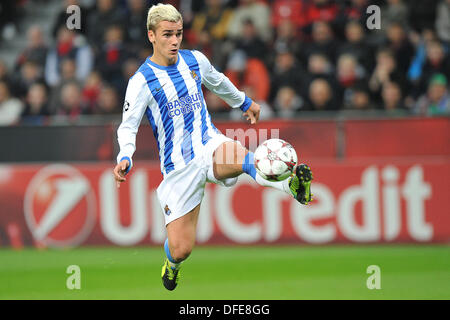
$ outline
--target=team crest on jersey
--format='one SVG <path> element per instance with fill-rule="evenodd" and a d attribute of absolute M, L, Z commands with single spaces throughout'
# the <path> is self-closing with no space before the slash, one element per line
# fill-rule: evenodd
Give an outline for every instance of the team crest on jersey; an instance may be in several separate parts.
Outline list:
<path fill-rule="evenodd" d="M 199 78 L 195 71 L 194 70 L 190 70 L 192 71 L 190 72 L 193 79 L 197 81 Z"/>

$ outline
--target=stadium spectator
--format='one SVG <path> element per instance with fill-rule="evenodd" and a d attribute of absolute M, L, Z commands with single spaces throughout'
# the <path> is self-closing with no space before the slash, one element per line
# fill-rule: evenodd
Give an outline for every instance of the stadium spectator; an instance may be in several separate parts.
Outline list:
<path fill-rule="evenodd" d="M 336 75 L 339 86 L 344 89 L 353 86 L 357 82 L 363 79 L 365 75 L 365 70 L 359 65 L 357 60 L 355 56 L 351 54 L 342 54 L 338 59 L 336 71 Z"/>
<path fill-rule="evenodd" d="M 26 47 L 19 55 L 16 61 L 14 68 L 17 72 L 26 61 L 31 61 L 35 63 L 40 66 L 44 66 L 45 64 L 48 48 L 45 42 L 43 32 L 40 26 L 34 25 L 28 29 L 27 34 L 27 42 Z"/>
<path fill-rule="evenodd" d="M 191 32 L 187 34 L 187 41 L 195 48 L 202 51 L 206 55 L 210 56 L 215 65 L 222 66 L 225 64 L 226 52 L 222 52 L 225 46 L 224 42 L 226 38 L 230 22 L 233 15 L 233 10 L 223 4 L 222 0 L 206 0 L 203 9 L 194 16 L 191 27 Z"/>
<path fill-rule="evenodd" d="M 132 54 L 127 48 L 126 44 L 124 43 L 123 32 L 122 28 L 119 26 L 113 25 L 106 28 L 105 37 L 101 48 L 95 59 L 95 69 L 99 71 L 102 77 L 118 90 L 122 89 L 124 80 L 122 76 L 122 66 Z"/>
<path fill-rule="evenodd" d="M 344 107 L 345 107 L 352 110 L 371 110 L 375 109 L 371 102 L 370 93 L 368 89 L 364 84 L 361 83 L 354 86 L 351 91 L 349 98 L 348 97 L 349 102 L 346 106 L 344 103 Z"/>
<path fill-rule="evenodd" d="M 301 61 L 305 64 L 308 60 L 310 55 L 314 53 L 319 53 L 323 54 L 327 56 L 329 61 L 334 64 L 336 60 L 336 54 L 338 46 L 338 42 L 335 38 L 332 30 L 329 24 L 323 21 L 318 21 L 313 24 L 312 29 L 312 42 L 307 44 L 302 52 Z"/>
<path fill-rule="evenodd" d="M 299 36 L 294 24 L 289 20 L 284 20 L 279 23 L 276 29 L 274 37 L 272 44 L 272 52 L 289 51 L 293 53 L 296 57 L 300 58 L 301 56 L 302 41 Z M 273 63 L 274 57 L 270 57 L 271 61 L 268 63 Z"/>
<path fill-rule="evenodd" d="M 94 108 L 97 103 L 100 93 L 102 86 L 102 79 L 100 73 L 94 70 L 91 73 L 86 80 L 84 86 L 82 90 L 82 97 L 83 101 L 86 105 L 86 107 L 89 111 L 89 113 L 93 113 Z"/>
<path fill-rule="evenodd" d="M 70 58 L 66 58 L 62 60 L 61 65 L 61 81 L 64 82 L 73 81 L 71 80 L 76 81 L 76 63 L 74 59 Z"/>
<path fill-rule="evenodd" d="M 448 85 L 448 81 L 444 74 L 434 74 L 430 80 L 428 88 L 427 93 L 420 97 L 414 107 L 413 112 L 422 115 L 428 115 L 432 116 L 437 115 L 450 115 L 450 95 L 447 87 Z"/>
<path fill-rule="evenodd" d="M 442 0 L 437 6 L 435 26 L 437 34 L 438 34 L 440 40 L 445 42 L 448 45 L 450 45 L 450 0 Z"/>
<path fill-rule="evenodd" d="M 329 83 L 325 79 L 317 78 L 311 82 L 310 87 L 309 85 L 308 108 L 309 110 L 332 111 L 337 110 L 338 106 L 335 101 L 333 93 L 332 88 Z"/>
<path fill-rule="evenodd" d="M 147 19 L 147 9 L 144 1 L 140 0 L 127 0 L 128 8 L 125 24 L 125 38 L 128 46 L 130 44 L 132 51 L 139 51 L 143 47 L 149 47 L 149 43 L 142 40 L 147 38 L 147 33 L 146 27 Z"/>
<path fill-rule="evenodd" d="M 294 88 L 287 86 L 282 86 L 277 92 L 274 101 L 274 107 L 277 117 L 286 118 L 291 118 L 295 117 L 298 111 L 303 110 L 304 106 L 304 101 L 301 96 L 297 92 L 299 91 Z"/>
<path fill-rule="evenodd" d="M 239 6 L 235 10 L 228 27 L 227 35 L 234 40 L 240 39 L 243 33 L 244 23 L 247 20 L 251 20 L 255 26 L 259 36 L 264 42 L 269 42 L 272 36 L 272 30 L 270 22 L 270 8 L 266 3 L 255 0 L 240 0 Z"/>
<path fill-rule="evenodd" d="M 365 36 L 365 30 L 361 24 L 356 20 L 349 20 L 345 27 L 345 41 L 338 47 L 337 55 L 340 56 L 343 54 L 350 54 L 356 57 L 357 61 L 363 66 L 366 71 L 371 70 L 374 63 L 373 47 L 367 40 Z"/>
<path fill-rule="evenodd" d="M 430 29 L 424 29 L 420 34 L 414 31 L 410 32 L 410 38 L 412 43 L 415 47 L 415 53 L 408 71 L 408 79 L 412 82 L 417 82 L 422 74 L 422 69 L 426 59 L 426 53 L 427 45 L 432 42 L 437 40 L 437 37 L 434 31 Z"/>
<path fill-rule="evenodd" d="M 23 63 L 19 71 L 15 73 L 11 80 L 11 90 L 13 93 L 13 95 L 23 99 L 26 95 L 29 89 L 33 83 L 38 82 L 43 80 L 42 71 L 42 67 L 33 61 L 30 60 Z"/>
<path fill-rule="evenodd" d="M 122 111 L 121 105 L 119 102 L 119 98 L 116 91 L 114 87 L 106 84 L 102 86 L 97 102 L 94 107 L 93 112 L 94 114 L 103 115 L 109 115 L 120 114 Z"/>
<path fill-rule="evenodd" d="M 21 115 L 21 124 L 44 125 L 46 118 L 49 114 L 48 95 L 48 91 L 44 83 L 34 83 L 30 88 L 27 94 L 25 107 Z"/>
<path fill-rule="evenodd" d="M 401 89 L 397 83 L 393 82 L 387 82 L 383 85 L 381 94 L 382 96 L 382 107 L 391 114 L 404 114 L 406 110 L 403 103 L 403 99 Z"/>
<path fill-rule="evenodd" d="M 365 77 L 365 72 L 363 68 L 359 65 L 356 59 L 353 55 L 349 54 L 344 54 L 339 57 L 337 64 L 336 74 L 336 78 L 338 85 L 338 92 L 335 92 L 337 97 L 338 101 L 342 101 L 346 106 L 351 104 L 352 91 L 354 86 L 359 82 L 363 81 Z"/>
<path fill-rule="evenodd" d="M 91 71 L 93 64 L 93 53 L 90 47 L 85 42 L 83 37 L 78 35 L 78 37 L 74 31 L 68 29 L 64 26 L 59 29 L 58 34 L 57 43 L 48 51 L 45 67 L 45 79 L 47 84 L 52 87 L 57 85 L 61 80 L 61 63 L 66 58 L 70 58 L 75 60 L 76 68 L 76 77 L 78 81 L 84 81 Z"/>
<path fill-rule="evenodd" d="M 384 46 L 390 48 L 393 53 L 396 60 L 400 72 L 406 73 L 410 65 L 415 51 L 413 46 L 409 40 L 407 36 L 406 31 L 404 27 L 401 23 L 397 22 L 393 22 L 387 27 L 386 32 L 386 41 Z"/>
<path fill-rule="evenodd" d="M 304 77 L 305 71 L 300 66 L 292 52 L 286 50 L 282 50 L 277 53 L 272 71 L 270 78 L 271 82 L 271 91 L 269 100 L 272 102 L 280 88 L 286 86 L 296 88 L 298 92 L 304 83 Z"/>
<path fill-rule="evenodd" d="M 224 73 L 236 87 L 251 87 L 254 92 L 255 101 L 267 101 L 270 93 L 270 79 L 268 70 L 262 61 L 256 58 L 247 58 L 244 52 L 240 50 L 235 50 L 231 55 L 227 65 L 227 68 Z"/>
<path fill-rule="evenodd" d="M 96 3 L 96 7 L 93 12 L 89 14 L 87 24 L 87 33 L 88 39 L 90 43 L 94 48 L 96 50 L 100 48 L 105 36 L 105 33 L 108 28 L 113 25 L 120 25 L 126 20 L 125 17 L 124 11 L 120 9 L 117 5 L 115 0 L 98 0 Z"/>
<path fill-rule="evenodd" d="M 76 82 L 69 82 L 64 85 L 61 91 L 60 98 L 61 102 L 57 111 L 57 115 L 64 116 L 70 121 L 77 120 L 80 115 L 87 113 L 87 109 L 82 99 L 81 90 L 80 85 Z"/>
<path fill-rule="evenodd" d="M 61 78 L 58 84 L 51 89 L 49 103 L 49 112 L 52 114 L 56 113 L 56 111 L 60 103 L 61 92 L 66 83 L 75 82 L 81 86 L 82 82 L 78 81 L 76 77 L 76 64 L 74 59 L 70 58 L 66 58 L 61 61 Z"/>
<path fill-rule="evenodd" d="M 248 19 L 243 22 L 242 36 L 237 40 L 236 45 L 236 49 L 242 50 L 248 58 L 257 58 L 263 62 L 267 63 L 267 53 L 268 49 L 264 42 L 261 39 L 251 19 Z"/>
<path fill-rule="evenodd" d="M 310 55 L 307 65 L 307 71 L 306 75 L 313 79 L 320 77 L 325 78 L 329 81 L 334 80 L 334 75 L 335 69 L 333 65 L 329 60 L 327 56 L 321 53 L 315 53 Z"/>
<path fill-rule="evenodd" d="M 90 11 L 78 0 L 66 0 L 61 3 L 62 4 L 54 22 L 52 29 L 52 37 L 56 39 L 59 31 L 61 27 L 66 27 L 68 19 L 70 18 L 73 13 L 72 11 L 67 12 L 67 8 L 71 6 L 78 6 L 80 9 L 80 29 L 75 29 L 73 31 L 81 34 L 86 35 L 87 23 Z"/>
<path fill-rule="evenodd" d="M 12 96 L 10 90 L 8 83 L 4 81 L 0 81 L 0 126 L 6 126 L 16 124 L 19 120 L 24 106 L 22 102 L 18 99 Z"/>
<path fill-rule="evenodd" d="M 432 75 L 439 72 L 444 74 L 448 80 L 450 77 L 450 57 L 445 52 L 443 46 L 440 42 L 436 41 L 432 41 L 427 44 L 426 51 L 426 60 L 423 66 L 421 77 L 421 82 L 424 84 L 428 83 Z M 422 84 L 422 91 L 426 91 L 423 89 L 425 88 Z"/>
<path fill-rule="evenodd" d="M 401 86 L 403 92 L 405 92 L 406 84 L 405 74 L 398 69 L 397 66 L 396 60 L 391 50 L 387 48 L 382 48 L 377 52 L 376 59 L 376 65 L 370 77 L 368 82 L 371 93 L 375 103 L 379 103 L 381 100 L 381 90 L 384 83 L 393 81 L 397 83 Z"/>

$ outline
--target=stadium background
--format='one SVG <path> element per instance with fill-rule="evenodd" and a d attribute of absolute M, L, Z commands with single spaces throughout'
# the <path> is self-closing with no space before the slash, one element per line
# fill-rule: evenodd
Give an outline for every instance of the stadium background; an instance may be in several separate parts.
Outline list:
<path fill-rule="evenodd" d="M 144 120 L 137 137 L 136 166 L 125 184 L 117 191 L 111 173 L 117 152 L 116 129 L 120 122 L 124 91 L 129 77 L 151 52 L 145 33 L 146 11 L 152 1 L 2 1 L 0 18 L 0 299 L 142 298 L 147 299 L 450 299 L 450 201 L 447 193 L 450 188 L 450 99 L 448 80 L 450 76 L 450 1 L 285 0 L 261 1 L 169 1 L 181 11 L 185 20 L 184 48 L 202 50 L 220 70 L 262 106 L 261 122 L 253 128 L 216 98 L 205 91 L 208 108 L 217 127 L 253 149 L 254 136 L 264 141 L 264 132 L 277 134 L 294 145 L 302 161 L 309 163 L 315 174 L 313 186 L 316 202 L 305 208 L 275 191 L 257 187 L 242 175 L 238 186 L 228 189 L 208 184 L 200 216 L 197 247 L 184 267 L 183 284 L 173 293 L 164 292 L 159 276 L 164 238 L 163 215 L 156 202 L 154 192 L 161 179 L 156 146 L 149 124 Z M 81 266 L 82 290 L 66 289 L 67 266 L 74 264 Z M 81 6 L 81 30 L 69 31 L 66 26 L 68 5 Z M 366 8 L 373 3 L 381 8 L 381 30 L 368 30 Z M 381 266 L 382 290 L 367 289 L 367 266 Z"/>

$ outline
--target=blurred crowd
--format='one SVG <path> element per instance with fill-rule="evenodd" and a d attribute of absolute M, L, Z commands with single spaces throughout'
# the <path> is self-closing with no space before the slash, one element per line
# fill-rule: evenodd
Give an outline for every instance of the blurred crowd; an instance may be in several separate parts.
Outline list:
<path fill-rule="evenodd" d="M 293 117 L 304 111 L 327 111 L 382 110 L 393 115 L 411 114 L 436 115 L 450 114 L 450 0 L 231 0 L 175 0 L 165 2 L 175 5 L 184 16 L 184 33 L 183 48 L 201 50 L 221 72 L 228 76 L 234 84 L 262 106 L 262 118 Z M 24 124 L 45 124 L 49 115 L 63 116 L 70 120 L 86 114 L 109 115 L 120 114 L 128 80 L 153 50 L 147 38 L 146 21 L 148 8 L 159 1 L 128 0 L 66 0 L 61 3 L 61 11 L 54 19 L 49 42 L 38 24 L 26 29 L 27 45 L 17 58 L 14 66 L 9 68 L 0 59 L 0 125 Z M 2 1 L 0 32 L 6 23 L 19 25 L 26 16 L 15 14 L 27 1 Z M 205 97 L 210 113 L 234 119 L 240 118 L 241 112 L 231 112 L 222 100 L 205 90 Z M 66 25 L 69 15 L 65 9 L 73 4 L 81 7 L 81 29 L 69 30 Z M 370 30 L 367 23 L 373 13 L 367 13 L 367 7 L 374 4 L 380 8 L 381 28 Z"/>

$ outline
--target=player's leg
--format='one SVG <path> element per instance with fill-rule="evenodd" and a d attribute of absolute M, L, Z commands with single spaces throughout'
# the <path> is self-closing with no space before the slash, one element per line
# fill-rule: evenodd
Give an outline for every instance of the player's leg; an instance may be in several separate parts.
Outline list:
<path fill-rule="evenodd" d="M 214 176 L 219 180 L 238 176 L 243 173 L 249 174 L 257 183 L 261 185 L 275 188 L 285 192 L 291 195 L 303 204 L 308 204 L 311 200 L 311 193 L 310 186 L 312 178 L 312 174 L 310 168 L 303 164 L 297 166 L 295 174 L 283 181 L 279 181 L 273 182 L 263 179 L 256 171 L 253 154 L 237 142 L 229 141 L 220 145 L 215 151 L 213 157 L 213 168 Z"/>
<path fill-rule="evenodd" d="M 164 286 L 169 290 L 174 290 L 180 277 L 180 272 L 181 262 L 188 258 L 195 244 L 196 233 L 196 229 L 200 207 L 199 203 L 193 210 L 177 219 L 167 224 L 166 229 L 167 229 L 168 239 L 165 240 L 164 249 L 167 257 L 162 270 L 162 278 Z"/>

